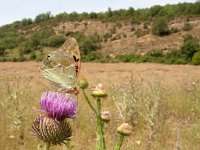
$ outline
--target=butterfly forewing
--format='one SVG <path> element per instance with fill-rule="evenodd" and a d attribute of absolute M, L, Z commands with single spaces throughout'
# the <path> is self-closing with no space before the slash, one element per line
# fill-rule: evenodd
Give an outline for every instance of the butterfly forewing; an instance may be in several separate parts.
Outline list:
<path fill-rule="evenodd" d="M 51 53 L 47 55 L 47 57 L 43 59 L 41 69 L 52 68 L 53 68 L 58 64 L 60 64 L 66 67 L 69 66 L 74 63 L 74 59 L 69 53 L 62 51 L 55 51 L 51 52 Z"/>
<path fill-rule="evenodd" d="M 58 50 L 67 52 L 71 54 L 74 60 L 76 67 L 76 72 L 77 78 L 80 72 L 81 63 L 80 60 L 81 59 L 80 54 L 79 47 L 77 41 L 73 38 L 71 38 L 67 40 L 62 46 L 62 47 Z"/>

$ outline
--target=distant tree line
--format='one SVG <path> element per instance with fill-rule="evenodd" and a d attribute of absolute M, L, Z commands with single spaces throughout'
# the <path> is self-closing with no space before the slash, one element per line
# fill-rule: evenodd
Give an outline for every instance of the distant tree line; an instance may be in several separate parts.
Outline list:
<path fill-rule="evenodd" d="M 107 62 L 113 60 L 108 56 L 104 56 L 96 52 L 100 45 L 99 43 L 103 41 L 120 39 L 121 35 L 116 35 L 116 28 L 113 28 L 110 32 L 106 33 L 101 37 L 97 34 L 89 35 L 87 36 L 79 32 L 71 32 L 55 33 L 52 27 L 61 22 L 70 21 L 95 20 L 100 20 L 106 22 L 118 21 L 116 24 L 119 28 L 123 25 L 119 21 L 128 21 L 133 24 L 138 24 L 141 22 L 152 22 L 152 34 L 160 36 L 164 36 L 173 33 L 179 32 L 179 29 L 175 28 L 169 28 L 168 25 L 169 20 L 182 16 L 187 17 L 200 15 L 200 1 L 193 3 L 180 3 L 178 4 L 161 6 L 157 5 L 150 8 L 140 9 L 135 10 L 135 9 L 131 7 L 127 9 L 112 10 L 110 7 L 106 12 L 98 12 L 100 13 L 93 12 L 89 13 L 85 12 L 81 13 L 74 12 L 70 13 L 65 12 L 54 16 L 49 12 L 39 14 L 34 19 L 26 18 L 20 21 L 16 21 L 11 24 L 0 27 L 0 57 L 0 61 L 6 61 L 10 59 L 9 53 L 13 55 L 11 61 L 38 60 L 42 59 L 43 49 L 47 47 L 52 48 L 56 48 L 62 45 L 68 36 L 76 38 L 80 46 L 84 62 L 85 61 L 98 61 Z M 124 56 L 126 55 L 117 56 L 113 61 L 134 62 L 144 62 L 146 61 L 151 62 L 174 63 L 187 63 L 200 64 L 199 60 L 200 58 L 200 48 L 198 39 L 188 36 L 184 41 L 183 45 L 180 50 L 167 54 L 163 54 L 161 50 L 151 50 L 150 53 L 144 56 L 132 55 Z M 186 22 L 182 31 L 188 31 L 192 29 L 192 25 Z M 138 37 L 144 35 L 144 31 L 138 30 L 133 33 Z M 148 28 L 144 23 L 143 29 Z"/>
<path fill-rule="evenodd" d="M 132 7 L 125 9 L 113 10 L 110 8 L 105 12 L 92 12 L 88 13 L 88 12 L 79 13 L 75 12 L 69 13 L 64 12 L 59 14 L 55 16 L 52 15 L 51 12 L 42 13 L 36 16 L 33 20 L 29 18 L 30 19 L 24 19 L 20 21 L 18 21 L 6 26 L 19 27 L 29 25 L 35 23 L 43 22 L 51 20 L 51 23 L 58 23 L 62 21 L 80 21 L 84 20 L 91 19 L 106 21 L 131 20 L 134 24 L 140 21 L 148 21 L 146 20 L 153 21 L 151 20 L 158 17 L 162 17 L 168 19 L 174 19 L 175 17 L 184 16 L 199 15 L 200 13 L 200 0 L 199 0 L 194 3 L 188 3 L 170 4 L 164 6 L 156 5 L 149 8 L 138 9 L 136 10 Z"/>

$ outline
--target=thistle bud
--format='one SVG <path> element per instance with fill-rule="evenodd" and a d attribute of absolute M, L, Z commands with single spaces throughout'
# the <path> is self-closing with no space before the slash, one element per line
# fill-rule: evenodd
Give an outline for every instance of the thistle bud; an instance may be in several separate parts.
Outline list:
<path fill-rule="evenodd" d="M 81 90 L 82 88 L 83 90 L 87 88 L 89 85 L 88 81 L 84 78 L 83 78 L 79 80 L 78 84 Z"/>
<path fill-rule="evenodd" d="M 107 94 L 103 87 L 102 83 L 101 83 L 97 84 L 98 85 L 94 88 L 96 89 L 90 94 L 94 97 L 106 97 L 107 95 Z"/>
<path fill-rule="evenodd" d="M 105 112 L 101 112 L 101 117 L 102 121 L 107 122 L 111 121 L 110 120 L 110 115 L 109 111 L 103 111 Z"/>
<path fill-rule="evenodd" d="M 132 126 L 128 123 L 124 123 L 122 124 L 117 128 L 117 132 L 120 134 L 127 136 L 129 136 L 131 134 L 132 130 Z"/>
<path fill-rule="evenodd" d="M 69 123 L 66 119 L 59 122 L 52 118 L 45 116 L 43 117 L 39 117 L 35 119 L 32 125 L 32 131 L 34 135 L 38 137 L 38 138 L 51 145 L 59 145 L 63 143 L 67 140 L 71 140 L 70 139 L 72 135 L 72 132 L 71 127 Z"/>

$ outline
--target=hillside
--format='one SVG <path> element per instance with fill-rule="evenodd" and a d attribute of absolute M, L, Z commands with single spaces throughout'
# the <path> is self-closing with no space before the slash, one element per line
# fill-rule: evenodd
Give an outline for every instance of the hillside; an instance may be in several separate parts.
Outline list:
<path fill-rule="evenodd" d="M 34 20 L 30 19 L 24 19 L 21 21 L 17 21 L 11 24 L 0 27 L 0 61 L 15 61 L 36 60 L 40 60 L 49 52 L 57 48 L 64 43 L 65 39 L 69 37 L 74 37 L 78 40 L 83 58 L 84 61 L 94 61 L 111 62 L 116 62 L 120 61 L 143 62 L 149 61 L 166 63 L 166 59 L 171 58 L 171 54 L 175 57 L 181 57 L 181 60 L 176 61 L 172 60 L 172 63 L 191 63 L 193 54 L 200 50 L 199 48 L 200 30 L 200 2 L 194 3 L 186 3 L 174 5 L 156 6 L 146 9 L 135 10 L 131 7 L 127 10 L 117 10 L 113 11 L 109 8 L 107 12 L 101 13 L 85 13 L 79 14 L 75 12 L 70 14 L 63 13 L 53 17 L 50 12 L 38 15 Z M 188 59 L 188 52 L 178 53 L 183 48 L 185 41 L 188 37 L 192 42 L 191 48 L 195 44 L 195 49 L 191 51 L 192 55 Z M 159 24 L 156 27 L 156 20 L 160 19 L 165 21 L 160 20 Z M 156 59 L 161 55 L 168 58 L 162 58 Z M 143 56 L 147 56 L 144 59 Z"/>

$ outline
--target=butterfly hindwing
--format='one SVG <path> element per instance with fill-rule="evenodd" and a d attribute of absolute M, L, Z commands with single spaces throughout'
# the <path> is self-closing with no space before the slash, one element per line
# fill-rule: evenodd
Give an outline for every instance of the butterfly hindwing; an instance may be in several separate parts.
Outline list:
<path fill-rule="evenodd" d="M 42 71 L 44 77 L 49 80 L 56 83 L 57 84 L 61 87 L 64 87 L 68 89 L 74 88 L 77 82 L 76 74 L 75 69 L 75 65 L 73 64 L 67 67 L 65 67 L 61 65 L 57 64 L 54 68 L 50 69 L 46 69 Z"/>

